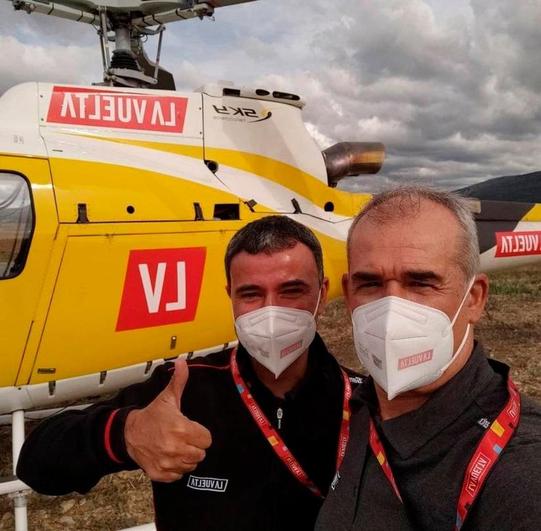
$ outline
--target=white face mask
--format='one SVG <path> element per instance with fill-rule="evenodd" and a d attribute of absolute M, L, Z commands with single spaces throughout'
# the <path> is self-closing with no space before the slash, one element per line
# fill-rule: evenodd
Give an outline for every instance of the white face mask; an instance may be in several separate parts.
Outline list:
<path fill-rule="evenodd" d="M 276 378 L 288 367 L 307 349 L 314 339 L 316 331 L 315 315 L 319 306 L 320 295 L 318 301 L 314 315 L 308 311 L 292 308 L 276 306 L 267 306 L 247 313 L 235 319 L 235 326 L 238 339 L 251 356 L 274 374 Z"/>
<path fill-rule="evenodd" d="M 389 400 L 404 392 L 432 383 L 438 379 L 454 360 L 454 356 L 461 351 L 467 339 L 470 325 L 468 324 L 463 338 L 457 350 L 453 354 L 453 326 L 460 312 L 475 279 L 471 281 L 452 321 L 445 313 L 437 309 L 394 296 L 389 296 L 355 308 L 352 314 L 354 343 L 358 357 L 373 378 L 387 393 Z"/>

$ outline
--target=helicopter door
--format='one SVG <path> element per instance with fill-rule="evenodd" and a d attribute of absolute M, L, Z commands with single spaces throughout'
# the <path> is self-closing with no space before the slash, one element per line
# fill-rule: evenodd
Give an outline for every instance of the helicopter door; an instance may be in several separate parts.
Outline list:
<path fill-rule="evenodd" d="M 77 224 L 61 227 L 59 238 L 66 242 L 32 374 L 31 384 L 91 374 L 191 352 L 222 345 L 234 339 L 229 301 L 224 287 L 226 283 L 223 268 L 223 257 L 229 238 L 241 225 L 210 221 L 206 222 L 160 223 L 123 225 L 113 224 Z"/>
<path fill-rule="evenodd" d="M 54 200 L 47 161 L 36 159 L 0 156 L 0 367 L 0 387 L 15 386 L 31 330 L 38 327 L 40 305 L 43 301 L 42 293 L 53 245 L 57 222 Z"/>

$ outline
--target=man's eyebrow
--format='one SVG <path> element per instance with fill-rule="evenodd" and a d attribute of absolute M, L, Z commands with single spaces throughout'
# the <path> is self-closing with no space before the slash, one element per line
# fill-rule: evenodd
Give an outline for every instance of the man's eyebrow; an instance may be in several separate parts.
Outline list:
<path fill-rule="evenodd" d="M 301 279 L 294 279 L 287 281 L 280 284 L 280 289 L 285 289 L 295 287 L 309 287 L 309 284 L 305 281 Z"/>
<path fill-rule="evenodd" d="M 441 282 L 443 281 L 443 277 L 435 272 L 430 270 L 411 270 L 406 272 L 405 272 L 404 276 L 412 280 L 421 281 L 432 281 Z"/>
<path fill-rule="evenodd" d="M 431 281 L 443 282 L 443 277 L 435 272 L 430 270 L 408 270 L 402 274 L 407 279 L 419 281 Z M 378 273 L 374 273 L 366 271 L 358 271 L 351 275 L 352 282 L 365 282 L 378 281 L 382 279 L 382 275 Z"/>
<path fill-rule="evenodd" d="M 257 284 L 245 284 L 236 288 L 235 291 L 236 294 L 244 294 L 242 293 L 257 291 L 261 289 Z"/>
<path fill-rule="evenodd" d="M 362 271 L 358 272 L 355 272 L 355 273 L 351 275 L 351 280 L 354 282 L 363 282 L 376 281 L 381 279 L 381 275 L 377 273 L 373 273 Z"/>

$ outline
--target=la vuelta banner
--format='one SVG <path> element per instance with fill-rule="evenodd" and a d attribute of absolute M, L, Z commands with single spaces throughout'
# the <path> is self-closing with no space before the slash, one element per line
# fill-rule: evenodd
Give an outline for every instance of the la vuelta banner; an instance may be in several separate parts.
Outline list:
<path fill-rule="evenodd" d="M 135 250 L 130 251 L 116 328 L 117 331 L 130 330 L 193 321 L 196 315 L 203 278 L 206 255 L 206 248 L 202 247 L 186 248 Z"/>
<path fill-rule="evenodd" d="M 54 86 L 52 93 L 46 122 L 70 125 L 78 125 L 159 132 L 183 133 L 188 101 L 187 97 L 141 94 L 75 87 Z"/>
<path fill-rule="evenodd" d="M 496 257 L 526 256 L 533 255 L 541 255 L 541 231 L 510 231 L 506 232 L 496 232 Z"/>

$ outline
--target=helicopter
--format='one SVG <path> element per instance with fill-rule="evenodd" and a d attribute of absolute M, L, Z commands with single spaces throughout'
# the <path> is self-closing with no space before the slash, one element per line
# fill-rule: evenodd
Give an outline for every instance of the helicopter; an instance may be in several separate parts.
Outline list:
<path fill-rule="evenodd" d="M 165 23 L 212 16 L 217 8 L 253 0 L 200 2 L 179 0 L 21 2 L 13 0 L 14 9 L 32 14 L 45 14 L 96 26 L 104 67 L 103 81 L 88 87 L 45 83 L 24 83 L 7 90 L 0 99 L 0 317 L 1 327 L 0 414 L 38 407 L 50 407 L 67 400 L 103 394 L 148 376 L 155 364 L 180 355 L 196 356 L 219 350 L 235 341 L 222 261 L 229 238 L 244 224 L 259 217 L 276 213 L 293 216 L 314 230 L 324 245 L 326 272 L 332 280 L 332 297 L 338 296 L 339 279 L 345 267 L 344 243 L 351 218 L 370 195 L 344 192 L 335 186 L 344 176 L 377 172 L 383 163 L 384 147 L 379 143 L 340 143 L 321 152 L 302 122 L 302 97 L 264 87 L 249 88 L 215 83 L 191 93 L 176 92 L 172 75 L 159 65 Z M 148 59 L 142 43 L 150 34 L 159 37 L 155 61 Z"/>
<path fill-rule="evenodd" d="M 254 0 L 59 0 L 8 0 L 18 12 L 54 16 L 96 28 L 103 66 L 103 80 L 91 86 L 29 82 L 12 87 L 0 97 L 0 357 L 0 415 L 13 414 L 37 408 L 50 408 L 75 400 L 102 395 L 148 377 L 156 365 L 179 356 L 201 356 L 236 344 L 223 267 L 224 250 L 234 233 L 248 222 L 273 213 L 290 216 L 312 229 L 323 245 L 325 273 L 330 279 L 330 299 L 340 296 L 340 279 L 346 268 L 345 241 L 352 218 L 372 195 L 349 192 L 336 187 L 342 179 L 361 174 L 377 174 L 384 161 L 384 146 L 378 142 L 341 142 L 321 151 L 302 120 L 303 97 L 269 87 L 239 87 L 229 83 L 212 83 L 192 92 L 176 92 L 173 76 L 159 64 L 165 26 L 172 22 L 213 17 L 217 9 Z M 483 271 L 541 262 L 541 204 L 470 199 L 477 221 Z M 143 41 L 153 36 L 159 40 L 155 59 L 148 58 Z"/>
<path fill-rule="evenodd" d="M 155 364 L 182 354 L 197 356 L 221 349 L 235 341 L 221 260 L 230 237 L 244 224 L 259 217 L 277 213 L 294 217 L 315 231 L 323 244 L 326 271 L 331 281 L 331 297 L 339 296 L 339 280 L 345 268 L 344 244 L 351 219 L 370 198 L 370 194 L 348 192 L 335 187 L 342 178 L 363 173 L 377 173 L 383 164 L 384 146 L 376 142 L 343 142 L 321 151 L 303 125 L 301 96 L 264 87 L 251 88 L 215 83 L 190 93 L 176 92 L 173 76 L 159 65 L 161 45 L 166 23 L 214 16 L 215 9 L 254 0 L 172 0 L 62 0 L 57 2 L 10 0 L 16 10 L 32 14 L 45 14 L 96 27 L 103 61 L 103 81 L 89 87 L 42 83 L 24 83 L 8 90 L 0 99 L 0 317 L 1 329 L 0 414 L 106 393 L 147 376 Z M 541 261 L 541 204 L 471 200 L 478 224 L 483 271 Z M 148 59 L 142 41 L 151 34 L 159 37 L 155 61 Z"/>

